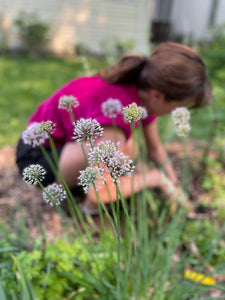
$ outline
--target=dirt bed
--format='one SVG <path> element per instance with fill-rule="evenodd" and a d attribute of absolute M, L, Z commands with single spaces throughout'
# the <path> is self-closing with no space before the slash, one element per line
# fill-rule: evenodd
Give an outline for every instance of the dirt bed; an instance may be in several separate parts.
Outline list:
<path fill-rule="evenodd" d="M 34 186 L 27 185 L 21 178 L 18 172 L 15 162 L 15 148 L 7 146 L 0 149 L 0 217 L 2 221 L 10 224 L 10 219 L 19 220 L 20 216 L 23 215 L 28 229 L 31 235 L 35 236 L 40 234 L 37 224 L 37 219 L 43 227 L 48 233 L 51 238 L 62 232 L 62 228 L 59 216 L 55 208 L 53 208 L 46 204 L 42 198 L 41 191 L 40 189 Z M 201 143 L 194 141 L 189 143 L 188 148 L 190 168 L 190 181 L 189 185 L 190 197 L 190 201 L 200 202 L 204 199 L 206 201 L 210 201 L 209 197 L 203 190 L 201 186 L 202 179 L 198 172 L 199 162 L 201 155 Z M 179 177 L 181 177 L 182 162 L 183 156 L 183 146 L 178 141 L 167 145 L 167 149 L 173 162 L 175 168 Z M 193 217 L 200 217 L 205 212 L 196 211 Z M 20 209 L 17 208 L 19 204 Z"/>

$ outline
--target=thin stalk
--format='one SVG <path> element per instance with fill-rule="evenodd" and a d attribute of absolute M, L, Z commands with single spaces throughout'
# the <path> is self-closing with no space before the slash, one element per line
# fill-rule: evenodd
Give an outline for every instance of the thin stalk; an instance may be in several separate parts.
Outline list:
<path fill-rule="evenodd" d="M 101 207 L 104 211 L 105 212 L 107 217 L 111 224 L 114 231 L 115 233 L 116 231 L 113 222 L 113 221 L 110 215 L 109 214 L 107 209 L 105 205 L 101 200 L 100 196 L 94 183 L 93 182 L 93 186 L 96 194 L 98 207 L 100 216 L 101 228 L 104 233 L 104 220 Z M 89 164 L 88 162 L 88 158 L 85 151 L 83 144 L 81 144 L 81 146 L 85 160 L 87 165 Z M 94 147 L 90 137 L 89 138 L 89 143 L 91 148 L 93 149 Z M 108 194 L 110 195 L 106 181 L 105 184 L 107 188 Z M 98 166 L 100 169 L 99 163 Z"/>
<path fill-rule="evenodd" d="M 113 118 L 113 127 L 115 139 L 115 143 L 119 142 L 118 141 L 117 128 L 116 121 L 115 123 L 115 118 Z"/>
<path fill-rule="evenodd" d="M 71 108 L 69 108 L 69 112 L 72 123 L 75 123 L 75 118 L 73 112 Z"/>
<path fill-rule="evenodd" d="M 124 197 L 122 195 L 117 182 L 115 180 L 115 183 L 118 195 L 122 204 L 123 209 L 128 222 L 129 226 L 131 230 L 131 232 L 134 238 L 135 234 L 135 229 L 134 225 L 131 221 L 130 217 L 128 213 L 127 207 Z"/>
<path fill-rule="evenodd" d="M 105 230 L 104 225 L 104 220 L 103 213 L 101 207 L 101 203 L 102 203 L 99 193 L 97 193 L 97 190 L 95 184 L 93 183 L 94 188 L 96 193 L 97 199 L 97 203 L 99 212 L 100 220 L 101 229 L 103 232 L 104 234 Z M 94 148 L 93 144 L 91 140 L 91 138 L 89 135 L 89 143 L 92 149 Z M 88 164 L 88 160 L 86 156 L 87 165 Z M 84 153 L 84 150 L 83 151 Z"/>
<path fill-rule="evenodd" d="M 188 150 L 188 143 L 187 138 L 184 138 L 183 143 L 183 152 L 184 154 L 182 166 L 182 188 L 187 195 L 188 197 L 189 195 L 189 167 Z"/>
<path fill-rule="evenodd" d="M 130 203 L 131 215 L 131 219 L 134 223 L 135 217 L 135 196 L 133 188 L 134 186 L 134 176 L 132 172 L 131 179 L 131 194 Z M 131 157 L 133 162 L 132 163 L 132 168 L 134 165 L 134 161 L 133 161 L 135 149 L 134 148 L 134 144 L 133 142 L 131 153 Z M 136 139 L 135 135 L 136 131 L 135 130 L 134 124 L 131 124 L 131 128 L 134 141 L 135 143 L 135 137 Z"/>
<path fill-rule="evenodd" d="M 41 150 L 54 174 L 57 179 L 57 176 L 59 171 L 59 176 L 62 183 L 67 192 L 68 197 L 67 198 L 67 203 L 72 217 L 78 231 L 81 236 L 82 234 L 82 230 L 81 230 L 79 222 L 77 220 L 77 216 L 85 232 L 91 241 L 91 236 L 88 229 L 87 225 L 84 221 L 84 219 L 74 200 L 74 198 L 60 170 L 58 170 L 56 165 L 53 162 L 51 158 L 43 145 L 40 145 Z M 57 152 L 54 143 L 55 142 L 51 139 L 51 148 L 56 150 L 52 150 L 53 152 L 56 151 L 57 154 Z M 43 191 L 44 187 L 45 186 L 43 186 L 40 181 L 40 186 Z M 56 157 L 56 153 L 55 155 L 55 162 L 56 164 L 58 160 Z"/>
<path fill-rule="evenodd" d="M 118 299 L 121 299 L 120 295 L 121 293 L 120 282 L 121 284 L 121 271 L 120 267 L 121 257 L 121 238 L 120 240 L 121 235 L 120 218 L 120 213 L 119 202 L 118 200 L 120 199 L 117 199 L 117 266 L 118 270 L 117 277 L 117 291 Z"/>

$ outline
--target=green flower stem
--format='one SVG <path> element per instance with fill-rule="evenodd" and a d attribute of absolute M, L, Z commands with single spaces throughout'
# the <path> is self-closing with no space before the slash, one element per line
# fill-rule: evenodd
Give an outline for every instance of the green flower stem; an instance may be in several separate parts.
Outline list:
<path fill-rule="evenodd" d="M 183 141 L 183 152 L 184 154 L 182 166 L 182 188 L 188 197 L 189 195 L 189 167 L 188 150 L 188 143 L 187 138 L 184 138 Z"/>
<path fill-rule="evenodd" d="M 57 167 L 52 160 L 47 151 L 45 147 L 41 144 L 40 146 L 41 152 L 42 150 L 43 155 L 45 158 L 50 167 L 53 172 L 55 176 L 56 179 L 57 177 L 58 170 Z"/>
<path fill-rule="evenodd" d="M 124 197 L 122 195 L 117 182 L 115 182 L 116 187 L 118 195 L 122 204 L 123 209 L 128 222 L 130 228 L 133 235 L 135 232 L 135 230 L 134 223 L 132 223 L 130 217 L 128 213 L 127 207 Z M 134 234 L 133 236 L 135 236 Z"/>
<path fill-rule="evenodd" d="M 84 147 L 83 143 L 80 143 L 84 157 L 87 165 L 88 167 L 88 160 Z"/>
<path fill-rule="evenodd" d="M 71 108 L 70 106 L 69 111 L 69 112 L 72 123 L 75 123 L 75 117 Z"/>
<path fill-rule="evenodd" d="M 102 207 L 101 204 L 102 203 L 99 193 L 97 191 L 95 183 L 93 183 L 93 186 L 96 193 L 97 201 L 98 208 L 99 212 L 100 219 L 101 229 L 103 232 L 104 234 L 105 230 L 103 213 L 101 207 Z M 89 143 L 92 149 L 94 148 L 93 144 L 91 140 L 91 138 L 89 135 Z M 86 157 L 87 166 L 88 165 L 88 161 L 87 156 L 84 157 Z M 86 155 L 86 153 L 84 154 Z M 82 145 L 83 147 L 83 144 Z M 83 151 L 84 153 L 84 150 Z"/>
<path fill-rule="evenodd" d="M 106 208 L 104 203 L 102 202 L 99 194 L 94 183 L 93 182 L 93 186 L 95 190 L 97 198 L 98 204 L 99 204 L 100 212 L 102 212 L 101 208 L 103 208 L 103 209 L 111 223 L 113 229 L 116 234 L 117 240 L 117 278 L 117 295 L 118 299 L 121 299 L 120 295 L 121 293 L 120 284 L 121 286 L 122 279 L 120 266 L 121 256 L 121 235 L 120 228 L 119 211 L 118 206 L 119 208 L 119 202 L 117 198 L 117 219 L 114 213 L 116 226 L 116 230 L 112 219 L 112 218 L 109 214 L 107 208 Z"/>
<path fill-rule="evenodd" d="M 50 134 L 48 134 L 49 138 L 50 145 L 52 152 L 55 165 L 58 170 L 58 168 L 59 159 L 57 149 L 53 140 Z"/>
<path fill-rule="evenodd" d="M 112 218 L 108 212 L 108 211 L 105 205 L 101 200 L 100 196 L 96 188 L 95 184 L 93 184 L 94 190 L 95 190 L 98 203 L 99 213 L 100 211 L 100 221 L 102 221 L 101 225 L 104 227 L 104 221 L 101 208 L 103 208 L 104 212 L 105 212 L 107 217 L 111 224 L 115 234 L 116 232 L 118 236 L 118 233 L 119 235 L 118 228 L 119 226 L 117 217 L 113 204 L 110 193 L 109 188 L 106 182 L 104 182 L 110 200 L 110 204 L 113 214 L 114 221 L 116 225 L 116 229 Z M 93 144 L 91 140 L 91 138 L 89 138 L 89 142 L 92 149 L 94 148 Z M 98 163 L 98 167 L 100 168 L 100 166 Z"/>
<path fill-rule="evenodd" d="M 134 188 L 134 173 L 132 173 L 131 178 L 131 197 L 130 202 L 131 214 L 131 218 L 132 222 L 134 222 L 135 216 L 135 196 L 133 186 Z M 133 123 L 131 123 L 131 129 L 134 141 L 135 143 L 136 137 L 136 132 L 135 127 Z M 132 166 L 133 168 L 134 164 L 133 157 L 134 157 L 134 153 L 135 149 L 134 148 L 134 143 L 133 143 L 131 152 Z"/>
<path fill-rule="evenodd" d="M 114 231 L 115 233 L 116 231 L 118 235 L 118 230 L 116 230 L 114 225 L 113 220 L 108 211 L 105 205 L 101 200 L 99 193 L 97 191 L 95 184 L 93 184 L 95 190 L 98 203 L 98 206 L 100 214 L 100 220 L 102 228 L 104 228 L 104 221 L 102 213 L 102 209 L 101 209 L 102 207 L 105 213 L 106 213 L 107 217 L 111 224 Z M 114 217 L 114 222 L 116 223 L 116 227 L 117 229 L 117 225 L 118 227 L 115 211 L 112 204 L 112 201 L 110 193 L 109 188 L 106 182 L 104 183 L 107 190 L 108 195 L 110 200 L 112 210 Z M 93 144 L 90 137 L 89 138 L 89 142 L 92 149 L 94 148 Z M 98 167 L 100 168 L 100 166 L 98 163 Z M 88 160 L 87 161 L 88 163 Z"/>
<path fill-rule="evenodd" d="M 61 181 L 67 192 L 68 197 L 67 198 L 67 202 L 69 209 L 70 212 L 79 234 L 82 235 L 82 232 L 80 228 L 80 225 L 77 219 L 77 216 L 85 232 L 92 242 L 92 238 L 89 232 L 87 225 L 84 220 L 83 216 L 80 211 L 68 186 L 66 182 L 62 173 L 61 172 L 54 163 L 43 145 L 40 145 L 41 150 L 45 158 L 53 172 L 55 176 L 55 178 L 59 177 Z M 52 151 L 52 152 L 56 153 L 53 156 L 55 162 L 57 165 L 58 160 L 57 156 L 58 156 L 56 148 L 53 140 L 50 137 L 50 143 Z M 43 185 L 39 185 L 43 190 Z"/>
<path fill-rule="evenodd" d="M 118 141 L 117 128 L 116 121 L 115 123 L 115 118 L 113 118 L 113 127 L 115 139 L 115 143 L 119 142 Z"/>

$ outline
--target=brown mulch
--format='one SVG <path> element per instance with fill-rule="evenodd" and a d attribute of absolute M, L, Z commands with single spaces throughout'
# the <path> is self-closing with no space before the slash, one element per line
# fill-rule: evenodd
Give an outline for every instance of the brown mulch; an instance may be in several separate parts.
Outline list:
<path fill-rule="evenodd" d="M 62 225 L 58 214 L 55 208 L 53 208 L 46 204 L 42 198 L 41 191 L 38 187 L 28 185 L 23 181 L 18 173 L 17 167 L 15 163 L 15 148 L 7 146 L 0 149 L 0 218 L 3 222 L 10 223 L 10 220 L 15 220 L 20 218 L 21 214 L 23 215 L 28 229 L 31 235 L 35 237 L 40 234 L 40 230 L 37 224 L 37 219 L 43 227 L 45 231 L 49 234 L 50 238 L 62 233 Z M 189 185 L 190 197 L 190 201 L 197 203 L 203 201 L 210 201 L 209 197 L 206 192 L 204 192 L 201 186 L 202 178 L 198 171 L 199 163 L 202 153 L 201 149 L 203 145 L 199 142 L 193 141 L 188 144 L 189 163 L 191 163 L 190 172 L 190 177 L 191 179 Z M 170 154 L 173 163 L 179 177 L 181 177 L 181 167 L 183 155 L 183 145 L 178 142 L 167 144 L 167 149 Z M 190 217 L 203 216 L 201 211 L 198 215 L 198 211 L 190 212 Z M 17 208 L 19 204 L 20 209 Z"/>
<path fill-rule="evenodd" d="M 4 223 L 11 224 L 12 219 L 18 223 L 22 216 L 26 223 L 27 229 L 30 234 L 33 238 L 40 236 L 40 223 L 41 225 L 51 239 L 62 233 L 63 229 L 59 215 L 55 208 L 50 206 L 44 202 L 41 193 L 41 191 L 38 187 L 29 185 L 24 182 L 19 174 L 15 161 L 15 148 L 6 146 L 0 149 L 0 220 Z"/>

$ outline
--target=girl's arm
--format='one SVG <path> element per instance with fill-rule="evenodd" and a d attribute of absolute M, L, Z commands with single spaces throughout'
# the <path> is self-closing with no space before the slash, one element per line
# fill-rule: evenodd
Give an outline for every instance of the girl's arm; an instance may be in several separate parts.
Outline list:
<path fill-rule="evenodd" d="M 178 184 L 178 180 L 175 171 L 167 154 L 161 142 L 158 132 L 157 123 L 157 119 L 155 119 L 155 120 L 146 126 L 143 127 L 145 138 L 149 156 L 158 167 L 162 168 L 168 177 L 174 184 Z"/>

